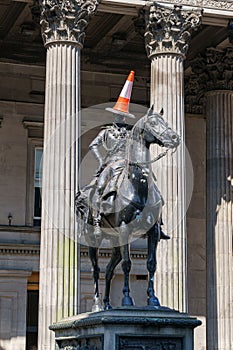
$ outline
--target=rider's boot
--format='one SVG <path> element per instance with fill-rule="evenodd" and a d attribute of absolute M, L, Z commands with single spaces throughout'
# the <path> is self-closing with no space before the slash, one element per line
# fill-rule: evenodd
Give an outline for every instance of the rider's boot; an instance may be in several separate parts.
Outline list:
<path fill-rule="evenodd" d="M 98 193 L 96 200 L 94 213 L 93 214 L 93 219 L 94 231 L 94 235 L 98 237 L 102 234 L 100 226 L 101 220 L 100 209 L 101 197 L 102 193 L 102 189 L 99 188 L 97 193 Z"/>
<path fill-rule="evenodd" d="M 161 217 L 159 228 L 160 228 L 160 239 L 162 239 L 166 240 L 170 239 L 170 236 L 166 235 L 163 231 L 162 228 L 163 222 Z"/>
<path fill-rule="evenodd" d="M 160 239 L 162 239 L 166 240 L 170 239 L 170 236 L 166 235 L 162 230 L 161 228 L 160 231 Z"/>

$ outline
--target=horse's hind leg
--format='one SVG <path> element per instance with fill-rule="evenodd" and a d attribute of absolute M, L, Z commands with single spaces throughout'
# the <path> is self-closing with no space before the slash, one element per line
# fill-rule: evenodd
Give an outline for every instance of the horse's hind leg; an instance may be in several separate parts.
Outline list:
<path fill-rule="evenodd" d="M 99 274 L 100 270 L 98 264 L 98 248 L 94 247 L 89 247 L 89 255 L 92 265 L 93 269 L 94 287 L 94 304 L 92 308 L 92 311 L 99 311 L 103 309 L 101 305 L 101 302 L 99 292 Z"/>
<path fill-rule="evenodd" d="M 160 303 L 154 292 L 154 276 L 156 269 L 157 262 L 156 259 L 156 253 L 158 241 L 159 234 L 158 229 L 158 225 L 156 224 L 148 233 L 148 254 L 147 267 L 149 275 L 148 287 L 147 291 L 148 299 L 148 305 L 153 306 L 160 306 Z"/>
<path fill-rule="evenodd" d="M 116 267 L 120 262 L 122 258 L 121 257 L 120 247 L 113 247 L 112 252 L 111 260 L 110 261 L 106 268 L 106 283 L 105 288 L 104 305 L 104 309 L 107 310 L 112 309 L 112 307 L 110 303 L 110 298 L 109 300 L 111 283 L 114 273 L 114 271 Z"/>

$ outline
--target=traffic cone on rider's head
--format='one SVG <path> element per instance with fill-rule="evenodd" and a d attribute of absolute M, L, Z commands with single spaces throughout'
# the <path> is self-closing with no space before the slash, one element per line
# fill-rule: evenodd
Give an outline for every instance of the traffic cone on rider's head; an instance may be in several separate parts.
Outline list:
<path fill-rule="evenodd" d="M 135 72 L 133 71 L 131 71 L 127 79 L 115 105 L 113 108 L 108 107 L 108 108 L 105 109 L 113 113 L 121 115 L 125 117 L 135 118 L 135 116 L 133 114 L 129 113 L 129 106 L 131 95 Z"/>

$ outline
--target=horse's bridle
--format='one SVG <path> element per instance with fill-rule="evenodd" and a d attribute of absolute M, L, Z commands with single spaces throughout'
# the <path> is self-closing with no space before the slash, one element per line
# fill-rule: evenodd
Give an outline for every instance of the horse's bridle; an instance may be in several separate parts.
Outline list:
<path fill-rule="evenodd" d="M 127 164 L 131 165 L 135 165 L 137 166 L 151 164 L 157 161 L 167 155 L 167 154 L 169 150 L 169 148 L 167 148 L 166 151 L 165 151 L 161 153 L 153 159 L 148 161 L 142 162 L 130 162 Z M 159 136 L 163 135 L 169 128 L 168 124 L 166 128 L 167 129 L 165 129 L 159 134 L 157 135 Z M 177 144 L 177 146 L 173 148 L 173 152 L 170 154 L 173 154 L 176 150 L 178 146 Z M 144 126 L 146 122 L 147 121 L 144 121 Z M 147 130 L 147 128 L 144 128 L 144 130 Z M 156 137 L 157 139 L 157 136 Z"/>

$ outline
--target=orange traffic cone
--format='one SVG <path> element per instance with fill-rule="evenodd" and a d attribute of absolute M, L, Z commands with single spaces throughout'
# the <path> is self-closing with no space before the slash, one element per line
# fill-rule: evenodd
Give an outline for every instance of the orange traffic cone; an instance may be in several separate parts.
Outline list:
<path fill-rule="evenodd" d="M 108 107 L 108 108 L 105 109 L 113 113 L 122 115 L 122 116 L 134 118 L 136 117 L 133 114 L 129 113 L 129 106 L 131 95 L 135 72 L 133 71 L 131 71 L 127 79 L 115 105 L 113 108 Z"/>

